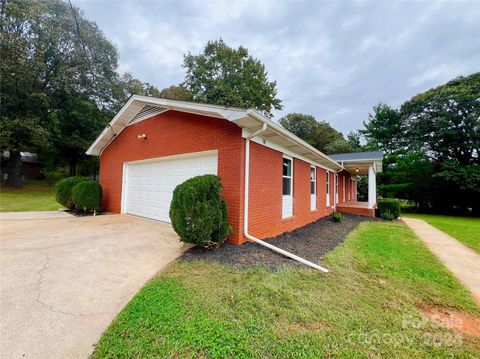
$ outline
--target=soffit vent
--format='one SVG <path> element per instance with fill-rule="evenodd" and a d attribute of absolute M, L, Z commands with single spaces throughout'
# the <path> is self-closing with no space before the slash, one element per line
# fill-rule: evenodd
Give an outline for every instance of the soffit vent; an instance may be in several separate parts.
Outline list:
<path fill-rule="evenodd" d="M 134 123 L 145 119 L 159 114 L 168 110 L 168 108 L 164 107 L 146 104 L 145 104 L 141 110 L 128 122 L 128 126 L 129 125 Z"/>

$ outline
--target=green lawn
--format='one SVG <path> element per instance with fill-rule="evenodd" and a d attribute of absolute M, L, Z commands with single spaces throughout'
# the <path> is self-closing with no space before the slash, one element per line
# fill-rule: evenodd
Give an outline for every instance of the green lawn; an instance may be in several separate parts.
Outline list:
<path fill-rule="evenodd" d="M 331 272 L 327 275 L 307 269 L 287 269 L 271 273 L 262 268 L 242 270 L 204 262 L 177 262 L 147 284 L 123 310 L 102 337 L 93 354 L 93 358 L 181 358 L 186 357 L 227 358 L 356 357 L 476 357 L 480 350 L 480 339 L 463 334 L 459 336 L 422 318 L 418 308 L 449 307 L 479 316 L 480 310 L 469 294 L 425 247 L 405 225 L 398 223 L 365 222 L 347 238 L 346 242 L 325 257 Z"/>
<path fill-rule="evenodd" d="M 480 218 L 450 216 L 436 215 L 422 214 L 406 213 L 401 216 L 417 218 L 424 220 L 433 226 L 443 231 L 473 249 L 478 253 L 480 253 Z"/>
<path fill-rule="evenodd" d="M 55 188 L 46 184 L 45 182 L 39 181 L 33 181 L 25 184 L 24 188 L 17 189 L 7 188 L 2 185 L 0 192 L 0 212 L 12 212 L 35 211 L 42 211 L 57 210 L 63 207 L 55 201 Z"/>

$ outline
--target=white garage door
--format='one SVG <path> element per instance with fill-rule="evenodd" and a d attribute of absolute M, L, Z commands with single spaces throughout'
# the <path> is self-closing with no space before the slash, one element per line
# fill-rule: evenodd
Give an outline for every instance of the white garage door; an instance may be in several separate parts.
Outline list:
<path fill-rule="evenodd" d="M 170 205 L 175 187 L 179 184 L 190 178 L 200 175 L 209 174 L 217 174 L 217 167 L 218 159 L 217 152 L 176 156 L 145 162 L 129 163 L 124 165 L 124 187 L 122 203 L 122 212 L 163 221 L 170 222 L 169 213 Z"/>

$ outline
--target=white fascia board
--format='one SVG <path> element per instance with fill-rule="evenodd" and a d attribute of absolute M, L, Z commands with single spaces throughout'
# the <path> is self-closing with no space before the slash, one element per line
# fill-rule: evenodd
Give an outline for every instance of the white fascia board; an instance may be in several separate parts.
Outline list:
<path fill-rule="evenodd" d="M 276 150 L 289 154 L 302 160 L 328 170 L 343 169 L 341 165 L 314 147 L 310 145 L 292 133 L 254 110 L 248 109 L 247 113 L 249 116 L 263 123 L 265 123 L 273 130 L 283 137 L 293 142 L 297 146 L 303 149 L 306 149 L 308 153 L 321 157 L 332 164 L 332 167 L 327 167 L 305 157 L 297 152 L 292 151 L 282 146 L 271 143 L 266 139 L 268 148 L 269 145 L 277 146 Z M 248 132 L 242 132 L 242 137 L 248 136 L 250 131 L 244 128 L 242 129 Z M 260 143 L 257 140 L 253 141 L 262 144 L 263 144 L 263 139 Z"/>
<path fill-rule="evenodd" d="M 187 112 L 207 116 L 221 118 L 234 122 L 243 119 L 247 117 L 247 111 L 243 109 L 231 108 L 223 106 L 204 104 L 199 104 L 191 102 L 157 98 L 139 95 L 132 95 L 120 110 L 101 133 L 86 152 L 86 154 L 96 156 L 100 155 L 103 151 L 113 140 L 127 125 L 128 121 L 124 124 L 117 125 L 117 123 L 122 116 L 128 111 L 134 101 L 146 104 L 151 104 L 164 107 L 170 110 L 177 110 L 183 112 Z M 115 136 L 112 136 L 107 140 L 105 145 L 100 149 L 96 148 L 107 135 L 113 128 L 116 128 Z M 135 112 L 126 116 L 134 118 L 133 117 L 137 114 Z"/>
<path fill-rule="evenodd" d="M 104 129 L 101 133 L 96 139 L 86 152 L 87 155 L 99 155 L 101 151 L 98 151 L 98 153 L 93 152 L 96 146 L 100 141 L 103 138 L 107 135 L 107 133 L 111 128 L 117 121 L 118 119 L 125 111 L 131 104 L 135 99 L 135 94 L 128 99 L 128 100 L 122 107 L 120 110 L 109 123 Z M 110 143 L 111 139 L 107 142 Z"/>
<path fill-rule="evenodd" d="M 268 139 L 263 138 L 259 135 L 249 140 L 266 147 L 281 152 L 285 157 L 285 155 L 291 158 L 296 158 L 317 167 L 330 171 L 334 172 L 336 170 L 332 167 L 328 167 L 297 153 L 290 150 L 280 145 L 273 143 Z M 244 128 L 242 130 L 242 137 L 247 138 L 252 132 Z"/>
<path fill-rule="evenodd" d="M 278 133 L 286 137 L 302 147 L 315 154 L 323 158 L 329 162 L 334 166 L 336 166 L 340 169 L 343 168 L 339 163 L 306 142 L 300 138 L 284 128 L 276 123 L 272 121 L 255 110 L 250 109 L 246 111 L 248 115 L 266 123 L 270 127 Z"/>

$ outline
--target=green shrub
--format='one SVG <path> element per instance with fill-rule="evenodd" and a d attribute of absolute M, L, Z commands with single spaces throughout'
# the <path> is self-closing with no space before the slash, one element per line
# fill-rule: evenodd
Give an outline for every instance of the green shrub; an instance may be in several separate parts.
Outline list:
<path fill-rule="evenodd" d="M 69 177 L 61 180 L 56 183 L 56 199 L 58 203 L 69 209 L 74 209 L 74 204 L 72 200 L 72 190 L 74 186 L 83 181 L 87 181 L 89 179 L 82 177 Z"/>
<path fill-rule="evenodd" d="M 180 237 L 183 242 L 203 246 L 207 248 L 215 248 L 225 241 L 232 231 L 231 227 L 227 221 L 227 210 L 225 201 L 221 198 L 221 192 L 222 188 L 219 177 L 214 175 L 204 175 L 191 178 L 176 187 L 174 191 L 169 213 L 173 228 Z"/>
<path fill-rule="evenodd" d="M 390 213 L 395 219 L 399 217 L 401 213 L 401 206 L 399 201 L 395 199 L 385 198 L 377 201 L 380 216 L 383 218 L 385 212 L 388 210 Z"/>
<path fill-rule="evenodd" d="M 384 210 L 382 214 L 381 215 L 381 216 L 384 220 L 391 221 L 396 218 L 394 216 L 389 209 L 385 209 L 387 210 Z"/>
<path fill-rule="evenodd" d="M 332 215 L 332 220 L 335 222 L 342 222 L 343 218 L 343 217 L 342 213 L 338 212 L 333 212 Z"/>
<path fill-rule="evenodd" d="M 94 181 L 89 180 L 87 181 L 82 181 L 75 185 L 72 190 L 72 200 L 76 208 L 85 210 L 86 211 L 96 211 L 101 208 L 102 198 L 103 193 L 102 188 L 100 184 Z"/>

